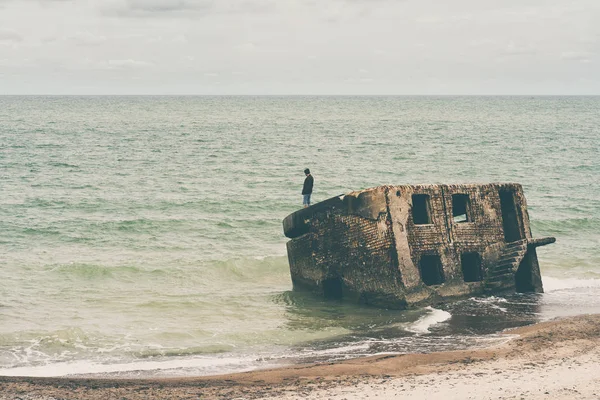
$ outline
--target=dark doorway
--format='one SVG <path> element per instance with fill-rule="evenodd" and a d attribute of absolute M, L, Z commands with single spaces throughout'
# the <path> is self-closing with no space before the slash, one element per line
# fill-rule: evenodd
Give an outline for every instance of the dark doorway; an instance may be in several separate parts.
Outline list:
<path fill-rule="evenodd" d="M 510 242 L 517 241 L 522 239 L 521 232 L 519 225 L 518 216 L 515 203 L 514 194 L 512 191 L 499 191 L 500 199 L 503 223 L 504 236 L 506 242 Z"/>
<path fill-rule="evenodd" d="M 341 278 L 337 277 L 333 277 L 335 278 L 330 278 L 323 281 L 322 286 L 323 284 L 323 289 L 324 297 L 328 299 L 333 299 L 337 300 L 342 299 L 342 292 L 343 284 Z"/>
<path fill-rule="evenodd" d="M 482 280 L 482 276 L 481 259 L 480 254 L 475 252 L 473 253 L 465 253 L 461 254 L 461 264 L 464 280 L 466 282 L 477 282 Z"/>
<path fill-rule="evenodd" d="M 423 194 L 413 194 L 412 197 L 412 208 L 413 220 L 415 225 L 422 224 L 431 224 L 430 205 L 429 195 Z"/>
<path fill-rule="evenodd" d="M 516 292 L 521 293 L 536 292 L 535 287 L 533 283 L 533 270 L 532 259 L 528 251 L 520 263 L 515 276 L 515 286 Z"/>
<path fill-rule="evenodd" d="M 421 277 L 424 283 L 429 286 L 434 285 L 442 284 L 445 280 L 441 260 L 439 255 L 423 255 L 421 259 L 419 264 Z"/>

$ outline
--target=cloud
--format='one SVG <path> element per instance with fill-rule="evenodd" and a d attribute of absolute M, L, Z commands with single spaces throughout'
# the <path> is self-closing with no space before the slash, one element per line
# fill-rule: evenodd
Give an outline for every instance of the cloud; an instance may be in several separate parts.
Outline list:
<path fill-rule="evenodd" d="M 473 21 L 473 15 L 469 14 L 449 15 L 437 15 L 425 14 L 427 15 L 422 15 L 415 18 L 415 22 L 418 24 L 432 25 L 439 26 L 443 25 L 448 26 L 448 25 L 453 26 L 467 22 Z"/>
<path fill-rule="evenodd" d="M 126 6 L 130 9 L 145 12 L 167 12 L 194 9 L 200 5 L 207 2 L 197 2 L 182 0 L 126 0 Z"/>
<path fill-rule="evenodd" d="M 217 3 L 223 8 L 219 8 L 220 12 L 238 14 L 253 14 L 264 13 L 272 11 L 277 7 L 277 2 L 270 0 L 239 0 L 227 1 L 221 0 Z"/>
<path fill-rule="evenodd" d="M 376 80 L 375 79 L 368 77 L 364 77 L 360 78 L 347 78 L 343 81 L 346 83 L 353 84 L 365 84 L 372 83 Z"/>
<path fill-rule="evenodd" d="M 247 53 L 252 52 L 256 50 L 256 46 L 254 43 L 250 42 L 246 42 L 236 46 L 235 47 L 238 51 Z"/>
<path fill-rule="evenodd" d="M 593 56 L 593 54 L 588 52 L 576 52 L 570 51 L 572 52 L 563 52 L 561 55 L 561 59 L 565 60 L 574 61 L 578 61 L 583 63 L 587 63 L 592 61 L 590 60 Z"/>
<path fill-rule="evenodd" d="M 36 2 L 42 4 L 62 3 L 75 1 L 73 0 L 0 0 L 0 4 L 5 3 L 18 2 L 23 1 Z"/>
<path fill-rule="evenodd" d="M 121 17 L 165 17 L 169 18 L 174 17 L 192 17 L 200 15 L 218 14 L 227 15 L 240 15 L 245 16 L 259 14 L 263 14 L 273 11 L 278 8 L 278 3 L 273 0 L 110 0 L 100 3 L 100 8 L 105 15 Z M 66 0 L 54 0 L 57 1 L 68 1 Z"/>
<path fill-rule="evenodd" d="M 1 29 L 0 27 L 0 42 L 20 42 L 24 39 L 22 35 L 11 29 Z"/>
<path fill-rule="evenodd" d="M 215 0 L 116 0 L 103 5 L 102 8 L 105 14 L 124 17 L 150 17 L 173 16 L 184 16 L 190 13 L 199 13 L 197 12 L 208 13 L 215 5 Z"/>
<path fill-rule="evenodd" d="M 511 56 L 525 56 L 536 55 L 538 51 L 530 45 L 524 45 L 516 44 L 511 41 L 503 51 L 501 54 Z"/>
<path fill-rule="evenodd" d="M 0 0 L 0 51 L 0 63 L 14 65 L 0 69 L 6 76 L 14 70 L 32 82 L 39 82 L 35 89 L 47 93 L 77 91 L 84 86 L 103 93 L 169 93 L 173 92 L 204 93 L 219 81 L 222 86 L 214 93 L 339 93 L 343 94 L 404 93 L 429 93 L 436 90 L 451 93 L 543 92 L 599 92 L 600 74 L 594 67 L 600 53 L 600 25 L 593 23 L 600 12 L 600 0 L 573 0 L 568 4 L 555 0 L 548 4 L 541 0 L 510 0 L 487 2 L 464 0 L 450 2 L 391 0 L 144 0 Z M 27 92 L 29 84 L 6 78 L 0 83 L 2 91 Z M 570 85 L 574 76 L 589 79 L 590 85 Z M 146 80 L 144 84 L 131 82 L 134 76 Z M 543 78 L 548 86 L 540 85 Z M 16 67 L 27 63 L 27 68 Z"/>
<path fill-rule="evenodd" d="M 73 41 L 78 45 L 83 46 L 90 46 L 99 45 L 106 42 L 107 38 L 105 36 L 97 35 L 93 34 L 89 32 L 76 32 L 78 33 L 68 38 Z"/>
<path fill-rule="evenodd" d="M 114 60 L 108 60 L 106 64 L 107 69 L 115 69 L 119 70 L 130 69 L 138 69 L 150 67 L 154 65 L 154 64 L 148 62 L 135 60 L 131 59 L 118 59 Z"/>

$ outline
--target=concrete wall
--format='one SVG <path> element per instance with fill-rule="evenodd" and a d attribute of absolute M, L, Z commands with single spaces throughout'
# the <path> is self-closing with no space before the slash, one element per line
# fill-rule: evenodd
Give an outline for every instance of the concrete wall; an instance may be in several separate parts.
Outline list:
<path fill-rule="evenodd" d="M 380 305 L 395 305 L 396 309 L 405 307 L 403 286 L 386 203 L 385 188 L 377 188 L 372 190 L 345 196 L 343 204 L 328 209 L 316 211 L 311 217 L 307 234 L 288 242 L 288 254 L 294 286 L 298 288 L 308 288 L 324 294 L 324 281 L 331 279 L 341 279 L 343 286 L 343 295 L 365 304 Z"/>
<path fill-rule="evenodd" d="M 356 192 L 328 200 L 327 205 L 306 209 L 286 219 L 289 232 L 303 233 L 288 243 L 288 253 L 292 277 L 295 287 L 304 287 L 323 293 L 323 282 L 329 279 L 339 279 L 342 283 L 344 297 L 351 297 L 363 303 L 401 309 L 407 304 L 416 304 L 483 292 L 483 282 L 464 283 L 461 265 L 460 253 L 471 252 L 479 253 L 482 259 L 483 277 L 497 259 L 504 245 L 504 237 L 499 189 L 513 191 L 520 230 L 524 238 L 531 238 L 525 199 L 520 184 L 486 184 L 482 185 L 417 185 L 383 186 Z M 427 286 L 423 282 L 419 268 L 422 255 L 435 255 L 440 256 L 445 280 L 442 285 Z M 430 224 L 415 224 L 413 217 L 413 194 L 429 195 Z M 452 213 L 452 194 L 469 195 L 469 222 L 454 223 Z M 292 219 L 296 221 L 292 230 Z"/>
<path fill-rule="evenodd" d="M 464 283 L 461 265 L 461 253 L 478 253 L 482 260 L 482 276 L 486 275 L 486 269 L 496 261 L 504 242 L 502 219 L 499 190 L 509 190 L 515 192 L 515 207 L 523 215 L 527 215 L 521 186 L 517 184 L 487 184 L 485 185 L 412 185 L 394 186 L 389 188 L 389 205 L 396 245 L 399 255 L 399 263 L 408 301 L 412 303 L 431 301 L 438 297 L 457 296 L 483 290 L 483 282 Z M 423 255 L 438 255 L 442 263 L 445 281 L 444 285 L 432 287 L 424 286 L 419 269 L 419 264 Z M 413 196 L 416 194 L 428 195 L 431 224 L 415 224 L 413 218 Z M 468 213 L 470 222 L 455 223 L 452 213 L 452 195 L 467 195 L 469 199 Z M 530 236 L 529 223 L 528 219 L 520 221 L 522 229 Z"/>

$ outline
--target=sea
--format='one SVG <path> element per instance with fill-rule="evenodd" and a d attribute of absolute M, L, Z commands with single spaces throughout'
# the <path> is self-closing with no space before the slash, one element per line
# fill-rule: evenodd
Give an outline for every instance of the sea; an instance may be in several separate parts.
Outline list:
<path fill-rule="evenodd" d="M 495 345 L 511 338 L 500 333 L 508 328 L 579 314 L 600 313 L 600 97 L 476 96 L 332 97 L 290 96 L 121 96 L 0 96 L 0 376 L 172 377 L 210 375 L 310 362 L 326 362 L 377 354 L 421 353 Z M 400 311 L 379 309 L 322 298 L 292 290 L 281 219 L 302 207 L 303 169 L 310 168 L 315 179 L 313 203 L 351 191 L 387 184 L 519 182 L 524 187 L 534 237 L 555 236 L 557 243 L 538 249 L 545 293 L 477 296 L 445 304 Z"/>

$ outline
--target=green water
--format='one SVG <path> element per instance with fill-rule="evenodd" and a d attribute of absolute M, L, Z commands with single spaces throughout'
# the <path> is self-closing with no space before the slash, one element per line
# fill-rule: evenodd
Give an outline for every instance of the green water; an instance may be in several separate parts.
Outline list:
<path fill-rule="evenodd" d="M 431 333 L 459 338 L 486 318 L 469 305 L 439 310 L 424 309 L 401 313 L 327 302 L 292 292 L 280 220 L 301 206 L 302 169 L 310 167 L 315 179 L 313 203 L 345 192 L 385 184 L 442 183 L 513 181 L 524 184 L 534 236 L 556 236 L 559 241 L 538 251 L 548 294 L 526 301 L 531 308 L 505 307 L 506 298 L 485 303 L 491 317 L 499 308 L 507 323 L 520 324 L 551 316 L 595 311 L 599 304 L 592 292 L 600 285 L 600 150 L 600 97 L 0 97 L 0 374 L 50 374 L 190 367 L 196 373 L 255 367 L 263 359 L 284 359 L 312 349 L 336 349 L 335 343 L 359 343 L 383 337 L 387 345 L 409 350 L 415 341 L 409 325 L 431 316 Z M 424 334 L 419 346 L 432 349 Z"/>

